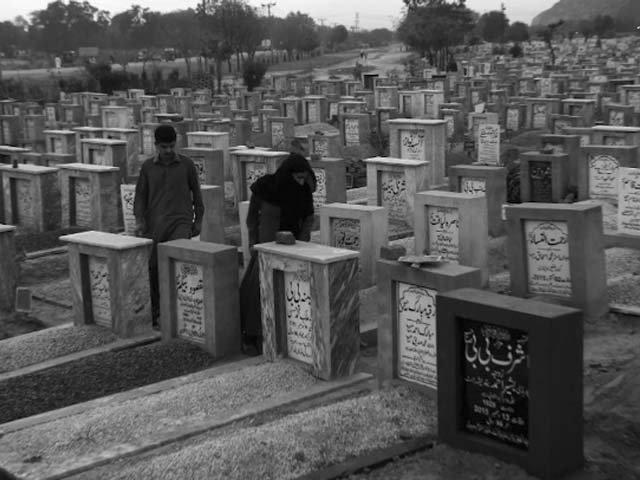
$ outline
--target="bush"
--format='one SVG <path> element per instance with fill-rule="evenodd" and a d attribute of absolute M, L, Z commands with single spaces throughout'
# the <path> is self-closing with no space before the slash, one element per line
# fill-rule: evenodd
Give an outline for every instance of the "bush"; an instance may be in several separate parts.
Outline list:
<path fill-rule="evenodd" d="M 513 58 L 518 58 L 523 57 L 523 50 L 520 44 L 516 43 L 510 48 L 509 53 Z"/>
<path fill-rule="evenodd" d="M 266 64 L 264 63 L 257 62 L 253 60 L 249 60 L 244 63 L 242 70 L 242 74 L 244 83 L 249 91 L 253 91 L 254 88 L 260 86 L 268 68 Z"/>

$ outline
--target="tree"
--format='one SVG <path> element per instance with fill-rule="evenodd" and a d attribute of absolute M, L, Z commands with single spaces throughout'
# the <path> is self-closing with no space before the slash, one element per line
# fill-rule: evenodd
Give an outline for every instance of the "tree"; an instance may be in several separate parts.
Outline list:
<path fill-rule="evenodd" d="M 26 42 L 27 36 L 26 32 L 20 27 L 9 21 L 0 22 L 0 51 L 11 58 L 16 47 L 24 46 Z"/>
<path fill-rule="evenodd" d="M 231 26 L 229 21 L 233 18 L 236 5 L 235 0 L 215 0 L 209 3 L 198 6 L 198 16 L 201 28 L 203 49 L 203 54 L 207 57 L 213 58 L 216 67 L 217 87 L 218 94 L 222 92 L 222 66 L 224 62 L 230 59 L 234 51 L 233 38 L 236 32 L 230 32 Z"/>
<path fill-rule="evenodd" d="M 511 54 L 513 58 L 518 58 L 523 56 L 523 50 L 520 44 L 516 42 L 509 50 L 510 56 Z"/>
<path fill-rule="evenodd" d="M 615 28 L 615 22 L 613 18 L 609 15 L 597 15 L 593 20 L 593 30 L 596 35 L 600 38 L 610 36 L 614 32 Z"/>
<path fill-rule="evenodd" d="M 348 31 L 344 25 L 337 25 L 330 30 L 329 39 L 329 44 L 332 48 L 347 41 L 349 35 Z"/>
<path fill-rule="evenodd" d="M 63 50 L 75 49 L 80 45 L 91 45 L 104 46 L 107 39 L 107 29 L 110 23 L 109 12 L 98 9 L 85 0 L 81 3 L 74 0 L 70 0 L 68 4 L 58 0 L 48 4 L 46 9 L 32 12 L 30 33 L 34 39 L 35 47 L 46 52 L 57 52 Z"/>
<path fill-rule="evenodd" d="M 484 40 L 491 43 L 498 42 L 503 43 L 504 41 L 505 33 L 509 23 L 503 11 L 492 11 L 482 15 L 479 20 L 478 24 L 480 28 L 480 34 Z"/>
<path fill-rule="evenodd" d="M 530 37 L 529 28 L 525 23 L 521 22 L 515 22 L 509 25 L 505 33 L 505 40 L 515 42 L 520 42 L 529 41 Z"/>
<path fill-rule="evenodd" d="M 261 83 L 267 70 L 267 65 L 261 62 L 257 62 L 252 59 L 250 59 L 243 63 L 243 80 L 249 91 L 253 91 L 254 88 L 260 86 Z"/>
<path fill-rule="evenodd" d="M 444 70 L 450 59 L 450 49 L 455 45 L 463 43 L 466 34 L 473 30 L 473 14 L 466 6 L 464 0 L 458 0 L 453 3 L 449 3 L 445 0 L 404 0 L 406 7 L 405 15 L 398 29 L 398 36 L 405 44 L 417 51 L 424 57 L 428 57 L 430 64 Z"/>
<path fill-rule="evenodd" d="M 559 21 L 549 24 L 540 30 L 539 33 L 540 38 L 545 42 L 549 51 L 551 57 L 551 61 L 552 65 L 555 65 L 556 56 L 555 55 L 555 51 L 553 45 L 553 39 L 555 35 L 557 30 L 565 24 L 564 20 L 559 20 Z"/>
<path fill-rule="evenodd" d="M 276 47 L 287 51 L 289 58 L 291 58 L 294 51 L 309 52 L 318 47 L 320 43 L 314 20 L 309 16 L 300 12 L 291 12 L 284 18 L 274 24 L 273 38 Z"/>

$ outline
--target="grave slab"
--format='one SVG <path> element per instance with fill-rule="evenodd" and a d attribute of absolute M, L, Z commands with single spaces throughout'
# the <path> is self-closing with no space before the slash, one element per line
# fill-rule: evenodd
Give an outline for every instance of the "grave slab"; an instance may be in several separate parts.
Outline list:
<path fill-rule="evenodd" d="M 582 309 L 586 319 L 593 320 L 597 319 L 608 311 L 602 215 L 602 206 L 579 202 L 574 204 L 547 204 L 525 203 L 505 207 L 508 241 L 508 259 L 512 294 L 519 297 L 539 296 L 540 298 Z"/>
<path fill-rule="evenodd" d="M 328 380 L 353 374 L 359 351 L 359 302 L 357 276 L 358 272 L 358 252 L 305 242 L 297 242 L 293 245 L 281 245 L 272 242 L 255 245 L 259 255 L 261 300 L 262 305 L 263 355 L 272 362 L 277 356 L 286 356 L 311 365 L 314 375 L 324 380 Z"/>
<path fill-rule="evenodd" d="M 13 311 L 14 307 L 15 292 L 18 280 L 19 270 L 19 266 L 16 260 L 15 237 L 16 226 L 0 224 L 0 311 Z"/>
<path fill-rule="evenodd" d="M 410 227 L 414 224 L 414 198 L 416 193 L 429 188 L 429 162 L 422 160 L 416 160 L 386 157 L 376 157 L 363 160 L 367 167 L 367 205 L 388 207 L 389 213 L 389 220 L 401 222 Z"/>
<path fill-rule="evenodd" d="M 233 170 L 233 179 L 235 194 L 235 204 L 250 199 L 251 195 L 250 186 L 259 178 L 265 175 L 274 173 L 280 165 L 289 155 L 286 151 L 273 151 L 250 148 L 242 148 L 231 151 L 231 159 Z"/>
<path fill-rule="evenodd" d="M 537 202 L 558 203 L 563 201 L 568 193 L 569 183 L 569 158 L 568 154 L 527 152 L 520 155 L 520 196 L 522 202 Z"/>
<path fill-rule="evenodd" d="M 488 226 L 490 236 L 497 237 L 503 235 L 505 231 L 501 210 L 502 210 L 502 205 L 506 203 L 506 182 L 507 172 L 505 167 L 498 167 L 478 165 L 457 165 L 449 168 L 449 183 L 450 191 L 462 193 L 469 195 L 485 195 L 487 204 Z"/>
<path fill-rule="evenodd" d="M 434 396 L 438 388 L 437 367 L 437 346 L 436 337 L 437 325 L 436 294 L 461 288 L 480 288 L 481 282 L 480 269 L 445 263 L 428 267 L 416 268 L 396 261 L 386 260 L 378 260 L 377 265 L 378 274 L 377 283 L 378 302 L 381 322 L 378 326 L 378 380 L 382 387 L 397 381 L 414 385 Z"/>
<path fill-rule="evenodd" d="M 202 225 L 202 230 L 200 234 L 200 240 L 206 242 L 224 244 L 224 186 L 214 185 L 202 185 L 201 189 L 205 210 Z"/>
<path fill-rule="evenodd" d="M 376 283 L 376 261 L 379 257 L 380 248 L 388 245 L 388 212 L 386 208 L 380 207 L 357 205 L 342 203 L 332 203 L 320 206 L 320 233 L 321 243 L 333 247 L 357 251 L 360 253 L 359 264 L 360 289 L 368 288 Z"/>
<path fill-rule="evenodd" d="M 481 269 L 482 286 L 486 285 L 488 281 L 488 228 L 487 205 L 485 197 L 479 196 L 472 196 L 462 193 L 438 191 L 431 191 L 417 192 L 415 199 L 415 218 L 414 222 L 415 236 L 415 252 L 418 256 L 423 253 L 442 256 L 445 261 Z"/>
<path fill-rule="evenodd" d="M 437 314 L 438 408 L 438 433 L 441 440 L 456 448 L 492 455 L 511 463 L 519 464 L 535 476 L 546 479 L 558 478 L 581 468 L 583 464 L 583 323 L 579 310 L 500 295 L 482 290 L 466 288 L 438 294 L 436 301 Z"/>
<path fill-rule="evenodd" d="M 89 231 L 60 237 L 61 241 L 68 243 L 69 264 L 74 320 L 75 325 L 94 323 L 109 329 L 121 337 L 132 337 L 151 330 L 151 313 L 149 283 L 147 272 L 152 240 L 96 231 Z"/>
<path fill-rule="evenodd" d="M 578 200 L 584 200 L 589 199 L 600 200 L 615 204 L 618 199 L 619 167 L 638 167 L 638 146 L 617 146 L 589 145 L 581 148 L 581 158 L 578 164 Z"/>
<path fill-rule="evenodd" d="M 182 239 L 158 244 L 158 262 L 160 283 L 161 315 L 162 336 L 164 341 L 177 337 L 200 345 L 217 359 L 239 353 L 240 347 L 240 315 L 237 247 Z"/>
<path fill-rule="evenodd" d="M 322 158 L 318 159 L 313 157 L 308 161 L 316 177 L 316 189 L 313 193 L 314 204 L 314 208 L 316 215 L 321 205 L 329 203 L 346 203 L 346 163 L 343 159 L 335 158 Z"/>

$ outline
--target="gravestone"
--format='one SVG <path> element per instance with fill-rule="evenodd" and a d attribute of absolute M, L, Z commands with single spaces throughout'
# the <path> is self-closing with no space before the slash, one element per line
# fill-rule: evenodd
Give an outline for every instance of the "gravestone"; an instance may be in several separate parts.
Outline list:
<path fill-rule="evenodd" d="M 367 167 L 367 204 L 373 206 L 381 206 L 389 208 L 389 221 L 398 222 L 411 229 L 414 218 L 414 198 L 416 193 L 429 188 L 429 162 L 418 160 L 414 160 L 386 157 L 375 157 L 363 160 Z"/>
<path fill-rule="evenodd" d="M 0 174 L 2 187 L 0 191 L 3 195 L 4 217 L 6 222 L 18 227 L 20 232 L 42 232 L 59 228 L 61 219 L 61 200 L 58 182 L 58 169 L 30 164 L 20 164 L 17 169 L 9 166 L 0 165 Z"/>
<path fill-rule="evenodd" d="M 321 205 L 335 202 L 342 203 L 346 203 L 346 187 L 345 183 L 346 175 L 346 162 L 338 158 L 319 158 L 312 157 L 309 162 L 316 178 L 316 189 L 313 193 L 314 208 L 316 215 Z"/>
<path fill-rule="evenodd" d="M 369 113 L 358 114 L 352 113 L 354 114 L 342 114 L 339 116 L 340 132 L 342 139 L 342 146 L 351 147 L 370 144 L 371 120 Z"/>
<path fill-rule="evenodd" d="M 130 121 L 132 120 L 128 107 L 124 106 L 105 106 L 101 108 L 102 122 L 102 127 L 108 129 L 130 129 L 136 125 Z"/>
<path fill-rule="evenodd" d="M 548 153 L 527 152 L 520 155 L 520 197 L 522 202 L 537 202 L 558 203 L 563 201 L 567 195 L 569 184 L 569 155 L 557 153 Z"/>
<path fill-rule="evenodd" d="M 76 161 L 80 163 L 84 163 L 83 155 L 82 140 L 95 138 L 96 139 L 103 139 L 103 129 L 94 127 L 75 127 L 71 130 L 75 132 L 76 145 L 75 149 L 76 155 Z"/>
<path fill-rule="evenodd" d="M 201 190 L 204 207 L 204 215 L 202 225 L 202 229 L 199 237 L 201 241 L 215 243 L 224 244 L 224 185 L 202 185 Z"/>
<path fill-rule="evenodd" d="M 398 95 L 398 86 L 376 86 L 374 90 L 375 102 L 376 108 L 398 108 L 399 104 Z"/>
<path fill-rule="evenodd" d="M 135 184 L 120 184 L 120 196 L 124 229 L 124 234 L 134 237 L 136 228 L 136 220 L 134 212 Z"/>
<path fill-rule="evenodd" d="M 593 134 L 592 145 L 619 146 L 640 146 L 640 127 L 625 127 L 605 126 L 594 126 L 592 130 Z"/>
<path fill-rule="evenodd" d="M 177 338 L 200 345 L 212 355 L 217 358 L 227 357 L 238 353 L 240 346 L 240 309 L 238 283 L 239 285 L 236 247 L 205 242 L 198 242 L 182 239 L 158 244 L 158 263 L 160 283 L 161 316 L 160 318 L 163 342 Z"/>
<path fill-rule="evenodd" d="M 302 99 L 298 97 L 285 97 L 281 99 L 283 112 L 283 117 L 293 118 L 295 125 L 300 125 L 304 123 L 303 118 L 303 114 Z"/>
<path fill-rule="evenodd" d="M 327 101 L 326 97 L 317 95 L 308 95 L 302 98 L 302 105 L 303 123 L 306 124 L 319 123 L 324 121 L 327 117 Z"/>
<path fill-rule="evenodd" d="M 592 125 L 594 119 L 596 107 L 596 101 L 589 99 L 579 99 L 571 98 L 562 100 L 562 107 L 565 114 L 582 118 L 583 124 L 586 125 Z"/>
<path fill-rule="evenodd" d="M 633 126 L 633 116 L 634 110 L 633 106 L 614 103 L 608 103 L 603 109 L 603 117 L 606 124 L 613 126 Z"/>
<path fill-rule="evenodd" d="M 444 263 L 420 268 L 416 268 L 400 262 L 381 259 L 377 261 L 377 286 L 378 310 L 382 313 L 377 331 L 378 343 L 378 380 L 382 387 L 392 383 L 403 383 L 418 387 L 435 396 L 438 387 L 437 364 L 437 342 L 436 338 L 437 324 L 436 297 L 438 293 L 465 287 L 480 288 L 481 282 L 479 269 Z"/>
<path fill-rule="evenodd" d="M 129 178 L 129 173 L 127 163 L 127 142 L 122 140 L 102 139 L 85 139 L 81 141 L 82 154 L 81 157 L 83 161 L 79 162 L 93 165 L 112 166 L 119 168 L 120 173 L 120 183 L 126 183 Z"/>
<path fill-rule="evenodd" d="M 127 176 L 130 180 L 138 176 L 141 165 L 141 160 L 139 155 L 140 149 L 140 134 L 137 129 L 117 128 L 105 128 L 103 131 L 103 135 L 105 139 L 118 140 L 126 142 L 126 154 Z"/>
<path fill-rule="evenodd" d="M 618 176 L 620 167 L 638 167 L 638 146 L 613 146 L 591 145 L 581 148 L 582 157 L 578 165 L 579 178 L 578 189 L 578 200 L 584 200 L 588 199 L 601 200 L 615 205 L 618 199 Z"/>
<path fill-rule="evenodd" d="M 504 234 L 504 224 L 501 213 L 502 205 L 506 203 L 506 183 L 507 171 L 505 167 L 499 167 L 476 165 L 458 165 L 449 167 L 449 189 L 453 192 L 457 192 L 472 196 L 484 195 L 486 199 L 487 207 L 488 222 L 489 234 L 495 238 Z"/>
<path fill-rule="evenodd" d="M 576 135 L 568 135 L 546 134 L 540 137 L 542 146 L 542 150 L 546 153 L 550 152 L 558 154 L 567 154 L 569 158 L 568 162 L 569 178 L 569 185 L 576 187 L 579 182 L 579 177 L 580 171 L 578 167 L 581 155 L 580 146 L 580 137 Z"/>
<path fill-rule="evenodd" d="M 438 435 L 442 441 L 456 448 L 492 455 L 510 463 L 518 464 L 537 477 L 548 479 L 559 478 L 583 466 L 583 324 L 580 312 L 574 309 L 500 295 L 484 290 L 466 288 L 438 294 L 436 301 L 438 327 L 437 331 L 438 393 Z M 554 348 L 560 341 L 562 348 Z"/>
<path fill-rule="evenodd" d="M 477 143 L 479 136 L 479 131 L 480 125 L 486 124 L 490 124 L 495 125 L 499 124 L 499 117 L 497 113 L 490 112 L 480 113 L 473 112 L 468 114 L 468 129 L 472 136 L 474 143 Z"/>
<path fill-rule="evenodd" d="M 608 311 L 602 216 L 602 209 L 600 205 L 579 202 L 574 204 L 547 204 L 525 203 L 505 207 L 508 241 L 508 253 L 511 291 L 513 295 L 521 297 L 537 296 L 582 309 L 588 319 L 595 320 Z"/>
<path fill-rule="evenodd" d="M 60 240 L 68 244 L 69 270 L 73 308 L 73 320 L 75 325 L 96 324 L 109 329 L 121 337 L 131 337 L 142 334 L 151 329 L 151 312 L 149 286 L 149 280 L 146 274 L 152 241 L 148 239 L 139 238 L 96 231 L 89 231 L 60 237 Z"/>
<path fill-rule="evenodd" d="M 500 126 L 496 124 L 480 124 L 478 128 L 477 148 L 478 154 L 477 161 L 483 164 L 500 166 Z"/>
<path fill-rule="evenodd" d="M 0 118 L 0 139 L 3 145 L 17 146 L 19 141 L 19 136 L 20 128 L 19 124 L 20 120 L 18 116 L 10 115 L 2 115 Z"/>
<path fill-rule="evenodd" d="M 269 138 L 269 146 L 275 150 L 288 150 L 295 135 L 295 129 L 294 120 L 289 117 L 278 117 L 274 116 L 267 119 L 267 131 Z"/>
<path fill-rule="evenodd" d="M 399 101 L 399 117 L 419 119 L 422 115 L 424 110 L 424 96 L 419 90 L 414 90 L 398 91 Z"/>
<path fill-rule="evenodd" d="M 445 120 L 434 120 L 418 119 L 414 120 L 398 119 L 388 120 L 390 134 L 389 139 L 390 157 L 399 158 L 416 161 L 424 161 L 429 162 L 429 177 L 428 182 L 429 186 L 444 184 L 445 168 L 446 124 Z"/>
<path fill-rule="evenodd" d="M 339 133 L 321 132 L 317 132 L 314 134 L 309 134 L 307 141 L 310 156 L 317 156 L 321 158 L 339 158 L 341 138 Z"/>
<path fill-rule="evenodd" d="M 45 152 L 49 153 L 71 155 L 75 158 L 76 148 L 75 132 L 70 130 L 44 130 L 45 140 Z"/>
<path fill-rule="evenodd" d="M 359 350 L 358 252 L 298 241 L 292 245 L 279 245 L 274 242 L 257 244 L 255 248 L 259 254 L 263 345 L 263 356 L 271 362 L 278 356 L 288 357 L 311 366 L 314 375 L 324 380 L 329 380 L 353 374 Z"/>
<path fill-rule="evenodd" d="M 224 150 L 215 150 L 210 148 L 192 147 L 188 147 L 180 149 L 180 153 L 188 157 L 193 161 L 198 173 L 199 181 L 201 185 L 216 185 L 220 186 L 224 189 Z"/>
<path fill-rule="evenodd" d="M 15 235 L 16 226 L 0 224 L 0 311 L 12 311 L 14 307 L 15 293 L 17 285 L 19 272 L 19 266 L 16 260 Z"/>
<path fill-rule="evenodd" d="M 566 127 L 563 129 L 565 135 L 574 135 L 579 136 L 580 140 L 580 147 L 588 145 L 594 142 L 592 142 L 593 131 L 591 127 Z"/>
<path fill-rule="evenodd" d="M 549 118 L 550 130 L 553 134 L 564 135 L 566 128 L 579 127 L 585 125 L 582 117 L 573 116 L 567 115 L 555 114 L 551 114 Z"/>
<path fill-rule="evenodd" d="M 359 281 L 360 289 L 368 288 L 376 283 L 376 261 L 379 257 L 380 247 L 388 245 L 388 225 L 387 210 L 383 207 L 356 205 L 341 203 L 332 203 L 319 207 L 320 223 L 320 240 L 322 244 L 334 247 L 360 252 L 359 261 Z"/>
<path fill-rule="evenodd" d="M 488 281 L 488 228 L 487 205 L 485 197 L 479 196 L 470 196 L 463 193 L 436 191 L 432 190 L 415 193 L 415 218 L 414 222 L 415 240 L 415 250 L 416 254 L 440 255 L 444 261 L 477 268 L 481 270 L 482 286 L 486 285 Z"/>
<path fill-rule="evenodd" d="M 445 98 L 444 91 L 440 90 L 422 90 L 423 100 L 423 111 L 421 117 L 431 119 L 438 119 L 439 115 L 440 105 L 445 102 Z"/>
<path fill-rule="evenodd" d="M 204 132 L 187 132 L 187 147 L 205 148 L 223 151 L 223 159 L 225 180 L 230 181 L 233 179 L 233 170 L 229 152 L 230 144 L 230 136 L 228 133 L 218 132 Z"/>
<path fill-rule="evenodd" d="M 263 150 L 244 148 L 246 149 L 237 149 L 231 152 L 231 158 L 233 169 L 233 178 L 235 194 L 235 204 L 250 199 L 251 195 L 250 187 L 257 179 L 267 174 L 274 173 L 283 161 L 287 158 L 289 154 L 283 151 L 277 151 Z"/>
<path fill-rule="evenodd" d="M 120 170 L 116 167 L 76 163 L 59 165 L 59 177 L 61 197 L 62 228 L 79 227 L 109 232 L 120 231 L 122 223 L 120 202 Z"/>

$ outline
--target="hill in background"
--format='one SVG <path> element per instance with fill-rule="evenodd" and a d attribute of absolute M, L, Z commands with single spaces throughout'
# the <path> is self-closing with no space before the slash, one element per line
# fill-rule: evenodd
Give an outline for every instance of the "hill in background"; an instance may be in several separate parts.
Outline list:
<path fill-rule="evenodd" d="M 532 21 L 532 26 L 547 25 L 560 20 L 573 21 L 591 19 L 599 15 L 609 15 L 615 19 L 620 20 L 631 27 L 634 25 L 640 25 L 640 0 L 560 0 L 550 8 L 537 15 Z"/>

